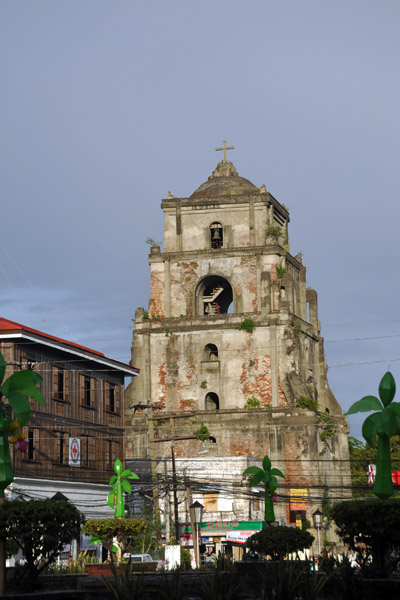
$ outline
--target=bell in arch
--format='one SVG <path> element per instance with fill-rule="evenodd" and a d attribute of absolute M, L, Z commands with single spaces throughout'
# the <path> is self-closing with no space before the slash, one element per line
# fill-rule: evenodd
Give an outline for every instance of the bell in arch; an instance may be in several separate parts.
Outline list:
<path fill-rule="evenodd" d="M 222 239 L 220 234 L 220 230 L 216 228 L 217 229 L 213 229 L 212 237 L 212 241 L 220 241 Z"/>

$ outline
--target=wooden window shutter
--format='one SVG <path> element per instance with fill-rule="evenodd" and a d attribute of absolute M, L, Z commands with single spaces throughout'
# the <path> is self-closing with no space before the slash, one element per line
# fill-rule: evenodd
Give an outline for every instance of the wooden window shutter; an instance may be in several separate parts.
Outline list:
<path fill-rule="evenodd" d="M 109 390 L 110 384 L 107 382 L 103 380 L 103 389 L 104 405 L 105 411 L 109 411 Z"/>
<path fill-rule="evenodd" d="M 58 368 L 52 365 L 51 368 L 51 399 L 53 400 L 58 398 Z"/>
<path fill-rule="evenodd" d="M 94 407 L 98 406 L 97 393 L 98 395 L 98 380 L 95 379 L 91 377 L 89 379 L 90 399 L 90 406 Z"/>
<path fill-rule="evenodd" d="M 111 463 L 111 467 L 113 467 L 114 463 L 117 458 L 123 458 L 119 455 L 120 449 L 120 444 L 117 442 L 112 442 L 112 452 Z"/>
<path fill-rule="evenodd" d="M 40 456 L 40 430 L 36 427 L 33 432 L 33 459 L 38 460 Z"/>
<path fill-rule="evenodd" d="M 65 433 L 62 434 L 63 454 L 63 463 L 69 464 L 69 436 Z"/>
<path fill-rule="evenodd" d="M 88 466 L 92 467 L 96 467 L 96 442 L 95 438 L 89 437 L 88 440 Z"/>
<path fill-rule="evenodd" d="M 82 432 L 80 436 L 81 442 L 81 466 L 87 466 L 88 464 L 88 440 L 87 436 L 83 433 Z"/>
<path fill-rule="evenodd" d="M 120 413 L 121 401 L 121 394 L 122 388 L 120 385 L 116 385 L 115 388 L 115 411 L 118 415 Z"/>
<path fill-rule="evenodd" d="M 56 449 L 55 462 L 60 463 L 62 462 L 62 444 L 63 440 L 62 436 L 63 435 L 58 432 L 57 434 L 56 443 Z"/>
<path fill-rule="evenodd" d="M 79 374 L 79 402 L 80 404 L 84 404 L 85 390 L 85 376 L 81 374 Z"/>
<path fill-rule="evenodd" d="M 71 373 L 68 371 L 64 371 L 64 398 L 66 401 L 70 401 L 71 378 Z"/>

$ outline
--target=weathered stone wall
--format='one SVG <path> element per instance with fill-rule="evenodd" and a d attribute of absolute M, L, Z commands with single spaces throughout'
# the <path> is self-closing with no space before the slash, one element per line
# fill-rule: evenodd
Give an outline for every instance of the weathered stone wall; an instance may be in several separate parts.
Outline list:
<path fill-rule="evenodd" d="M 321 342 L 310 325 L 299 320 L 293 322 L 287 314 L 286 324 L 282 324 L 283 314 L 276 325 L 265 325 L 261 313 L 249 313 L 244 315 L 225 315 L 210 317 L 163 319 L 137 319 L 133 349 L 135 365 L 141 368 L 142 375 L 133 381 L 128 396 L 146 402 L 150 399 L 159 406 L 169 411 L 205 409 L 205 396 L 211 392 L 217 394 L 220 402 L 219 408 L 243 408 L 248 398 L 254 395 L 260 402 L 261 406 L 270 405 L 275 406 L 294 405 L 297 397 L 314 395 L 323 411 L 326 407 L 334 414 L 341 414 L 340 408 L 326 384 L 324 356 L 320 349 Z M 237 330 L 244 317 L 252 317 L 256 329 L 251 333 Z M 208 361 L 206 346 L 210 344 L 215 345 L 218 350 L 218 360 Z M 276 393 L 272 390 L 275 381 Z"/>
<path fill-rule="evenodd" d="M 267 225 L 277 225 L 271 219 L 270 212 L 271 198 L 269 194 L 261 193 L 244 197 L 234 195 L 207 201 L 184 199 L 164 200 L 162 205 L 166 216 L 164 228 L 164 252 L 197 251 L 210 247 L 210 233 L 209 228 L 212 222 L 220 222 L 224 229 L 224 248 L 235 248 L 265 245 L 265 229 Z M 283 239 L 286 238 L 287 215 L 283 226 L 284 232 Z"/>
<path fill-rule="evenodd" d="M 221 487 L 226 492 L 226 478 L 232 487 L 232 495 L 235 499 L 235 507 L 230 514 L 207 515 L 207 519 L 249 519 L 249 491 L 247 479 L 241 475 L 247 466 L 260 463 L 265 454 L 269 455 L 274 466 L 282 470 L 286 480 L 280 480 L 277 498 L 276 518 L 290 520 L 290 510 L 289 497 L 291 488 L 307 488 L 311 499 L 306 517 L 312 521 L 312 513 L 319 504 L 325 493 L 331 502 L 348 497 L 351 484 L 349 470 L 342 468 L 348 457 L 347 428 L 343 419 L 339 417 L 332 419 L 334 434 L 328 441 L 321 440 L 322 426 L 317 415 L 311 411 L 285 408 L 283 409 L 223 410 L 216 412 L 198 411 L 176 414 L 151 415 L 155 429 L 153 445 L 156 457 L 167 456 L 164 466 L 157 472 L 171 475 L 172 467 L 168 448 L 171 443 L 162 439 L 169 440 L 173 434 L 176 438 L 192 436 L 201 425 L 206 425 L 216 442 L 188 439 L 184 440 L 176 439 L 174 443 L 176 460 L 177 480 L 180 486 L 183 480 L 190 481 L 193 488 L 193 498 L 202 490 L 201 484 L 207 481 L 209 489 Z M 136 440 L 135 432 L 144 431 L 147 418 L 142 414 L 127 418 L 127 437 Z M 128 448 L 133 453 L 127 456 L 127 460 L 138 456 L 143 449 L 141 437 Z M 252 518 L 261 518 L 253 510 Z M 256 496 L 256 489 L 251 491 Z"/>
<path fill-rule="evenodd" d="M 150 315 L 157 317 L 174 317 L 200 315 L 196 308 L 196 292 L 202 279 L 211 274 L 226 278 L 232 286 L 233 294 L 233 309 L 235 313 L 258 312 L 263 305 L 276 312 L 281 309 L 281 302 L 286 301 L 289 311 L 307 321 L 305 301 L 300 302 L 301 296 L 306 296 L 305 287 L 301 280 L 301 266 L 294 258 L 290 263 L 285 256 L 285 251 L 281 248 L 282 254 L 277 254 L 265 248 L 260 248 L 256 251 L 244 249 L 240 252 L 225 250 L 219 252 L 217 256 L 206 250 L 195 256 L 190 253 L 180 253 L 176 256 L 158 254 L 150 256 L 151 272 L 151 296 L 149 304 Z M 282 267 L 287 272 L 279 279 L 276 267 Z"/>

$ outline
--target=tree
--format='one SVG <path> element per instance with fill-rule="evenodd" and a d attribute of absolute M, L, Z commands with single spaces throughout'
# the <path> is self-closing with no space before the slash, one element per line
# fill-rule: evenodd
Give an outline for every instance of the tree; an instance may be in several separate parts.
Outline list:
<path fill-rule="evenodd" d="M 100 542 L 110 551 L 116 552 L 112 540 L 116 537 L 121 556 L 126 551 L 132 548 L 135 544 L 136 539 L 144 532 L 147 527 L 147 523 L 143 519 L 123 518 L 106 518 L 102 519 L 92 519 L 87 521 L 83 527 L 83 532 L 87 535 L 92 535 L 91 543 Z"/>
<path fill-rule="evenodd" d="M 265 489 L 265 522 L 270 523 L 275 521 L 273 502 L 273 497 L 277 488 L 278 483 L 276 476 L 284 478 L 283 472 L 276 468 L 271 468 L 271 461 L 267 455 L 263 458 L 262 469 L 255 466 L 249 466 L 242 474 L 251 474 L 253 475 L 250 481 L 250 486 L 252 487 L 262 482 L 264 483 Z"/>
<path fill-rule="evenodd" d="M 367 417 L 363 424 L 362 433 L 364 438 L 371 447 L 375 448 L 377 440 L 376 475 L 373 490 L 374 494 L 382 499 L 390 497 L 393 493 L 391 470 L 390 447 L 390 437 L 399 432 L 400 426 L 400 403 L 392 401 L 395 395 L 396 387 L 394 379 L 391 373 L 387 372 L 383 377 L 379 386 L 379 392 L 380 400 L 374 396 L 366 396 L 351 406 L 347 414 L 349 415 L 358 412 L 368 412 L 372 410 L 378 411 Z"/>
<path fill-rule="evenodd" d="M 341 502 L 333 506 L 331 510 L 332 517 L 338 528 L 337 532 L 343 540 L 354 552 L 358 552 L 360 544 L 365 544 L 366 550 L 365 561 L 371 555 L 375 565 L 382 570 L 388 558 L 391 549 L 400 547 L 400 499 L 395 498 L 385 499 L 368 498 Z"/>
<path fill-rule="evenodd" d="M 60 553 L 65 545 L 71 543 L 73 539 L 79 539 L 81 525 L 83 521 L 83 517 L 77 508 L 68 501 L 55 501 L 50 499 L 25 501 L 19 499 L 0 504 L 0 536 L 12 540 L 21 550 L 27 563 L 23 566 L 23 586 L 28 590 L 34 589 L 39 575 Z"/>
<path fill-rule="evenodd" d="M 140 513 L 135 516 L 141 520 L 146 521 L 146 528 L 136 535 L 133 544 L 134 553 L 148 553 L 152 554 L 153 552 L 158 550 L 158 541 L 161 536 L 161 525 L 158 514 L 156 514 L 151 505 L 150 505 L 145 501 L 142 509 Z"/>
<path fill-rule="evenodd" d="M 278 560 L 282 559 L 287 555 L 291 553 L 295 553 L 306 548 L 310 548 L 314 540 L 314 538 L 308 531 L 292 527 L 282 526 L 270 526 L 252 535 L 247 541 L 246 546 L 258 553 L 267 556 L 269 555 L 273 560 Z"/>

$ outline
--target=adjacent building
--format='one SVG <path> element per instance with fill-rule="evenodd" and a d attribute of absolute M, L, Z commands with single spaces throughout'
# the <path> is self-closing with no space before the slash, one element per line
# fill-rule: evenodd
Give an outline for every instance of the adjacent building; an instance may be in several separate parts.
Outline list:
<path fill-rule="evenodd" d="M 8 489 L 11 494 L 29 498 L 51 497 L 59 492 L 73 502 L 89 518 L 113 515 L 106 503 L 106 496 L 109 491 L 108 481 L 113 472 L 114 459 L 124 457 L 124 381 L 126 377 L 137 377 L 138 369 L 109 358 L 100 352 L 69 341 L 58 338 L 0 317 L 0 349 L 7 363 L 6 377 L 21 369 L 33 369 L 42 376 L 41 390 L 46 402 L 44 407 L 31 400 L 31 415 L 25 427 L 28 441 L 28 448 L 25 454 L 13 448 L 13 456 L 15 480 Z"/>

